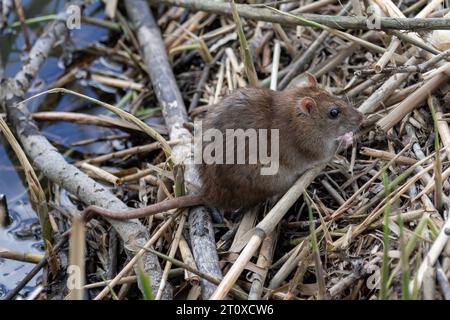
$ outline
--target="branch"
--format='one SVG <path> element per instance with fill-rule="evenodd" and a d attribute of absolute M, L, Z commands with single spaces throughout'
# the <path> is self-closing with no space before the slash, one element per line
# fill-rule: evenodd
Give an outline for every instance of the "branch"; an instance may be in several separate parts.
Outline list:
<path fill-rule="evenodd" d="M 11 13 L 13 9 L 13 5 L 12 0 L 0 0 L 0 34 L 2 33 L 5 26 L 6 26 L 9 14 Z"/>
<path fill-rule="evenodd" d="M 450 19 L 440 18 L 398 18 L 380 17 L 380 30 L 390 29 L 407 30 L 446 30 L 450 29 Z M 237 10 L 240 17 L 259 21 L 263 21 L 294 26 L 299 25 L 310 26 L 305 21 L 301 21 L 294 18 L 277 13 L 269 9 L 256 6 L 241 4 L 236 4 Z M 298 15 L 296 16 L 336 29 L 361 29 L 366 30 L 370 29 L 367 24 L 368 19 L 364 16 L 338 16 L 309 14 Z M 152 0 L 151 3 L 163 3 L 186 8 L 195 11 L 203 11 L 223 15 L 232 15 L 231 6 L 226 2 L 196 0 L 162 0 L 158 1 Z"/>
<path fill-rule="evenodd" d="M 0 36 L 1 36 L 5 27 L 6 26 L 9 15 L 12 11 L 13 7 L 12 0 L 0 0 Z M 3 78 L 4 68 L 2 64 L 2 60 L 0 57 L 0 80 Z"/>
<path fill-rule="evenodd" d="M 192 138 L 190 132 L 183 126 L 188 120 L 185 106 L 168 60 L 165 46 L 160 31 L 145 0 L 130 0 L 125 3 L 128 14 L 134 26 L 143 56 L 143 60 L 148 68 L 152 84 L 158 100 L 161 106 L 166 124 L 169 130 L 170 139 L 181 139 L 187 141 Z M 207 273 L 218 278 L 222 278 L 216 248 L 212 223 L 209 213 L 204 207 L 196 207 L 190 210 L 189 221 L 192 251 L 200 272 Z M 180 144 L 172 148 L 172 156 L 175 164 L 185 164 L 184 178 L 187 183 L 196 186 L 199 182 L 198 174 L 193 162 L 190 144 Z M 216 288 L 214 284 L 202 279 L 201 283 L 203 299 L 207 299 L 213 293 Z"/>
<path fill-rule="evenodd" d="M 8 116 L 25 151 L 36 167 L 42 174 L 55 183 L 59 184 L 69 192 L 75 195 L 86 204 L 94 204 L 110 210 L 125 210 L 129 208 L 108 190 L 75 167 L 67 163 L 64 158 L 49 142 L 45 137 L 41 135 L 25 103 L 21 103 L 29 87 L 52 48 L 58 39 L 63 37 L 66 32 L 66 13 L 61 11 L 56 19 L 46 30 L 36 42 L 30 52 L 29 58 L 14 78 L 3 84 L 0 93 L 0 102 L 6 109 Z M 145 227 L 137 220 L 133 220 L 125 222 L 107 219 L 116 230 L 123 241 L 125 248 L 144 246 L 148 239 L 148 233 Z M 150 276 L 155 289 L 157 289 L 162 275 L 162 271 L 156 256 L 149 254 L 145 254 L 142 260 L 146 271 Z M 171 298 L 171 291 L 167 289 L 165 297 Z M 134 253 L 127 248 L 128 257 L 132 257 Z"/>

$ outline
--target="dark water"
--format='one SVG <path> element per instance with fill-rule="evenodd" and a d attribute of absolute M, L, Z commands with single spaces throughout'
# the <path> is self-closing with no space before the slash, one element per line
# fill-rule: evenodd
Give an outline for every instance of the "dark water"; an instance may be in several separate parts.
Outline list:
<path fill-rule="evenodd" d="M 0 228 L 0 248 L 23 252 L 35 252 L 42 253 L 43 244 L 40 238 L 40 229 L 35 212 L 30 205 L 26 182 L 17 159 L 6 141 L 0 135 L 0 193 L 6 196 L 12 223 L 5 229 Z M 41 68 L 38 76 L 29 92 L 30 96 L 45 89 L 64 74 L 62 55 L 66 62 L 83 49 L 95 43 L 108 40 L 110 30 L 83 24 L 80 30 L 71 30 L 71 44 L 64 44 L 65 51 L 60 47 L 55 49 L 54 56 L 49 57 Z M 60 122 L 40 123 L 40 127 L 44 135 L 63 152 L 72 150 L 94 154 L 107 151 L 112 147 L 107 143 L 98 143 L 72 148 L 71 144 L 76 141 L 112 134 L 113 130 Z M 6 29 L 0 37 L 0 51 L 5 77 L 13 77 L 20 69 L 26 54 L 24 38 L 20 28 L 12 29 Z M 44 97 L 33 100 L 27 107 L 32 111 L 48 111 L 52 110 L 61 111 L 80 111 L 91 114 L 106 113 L 104 110 L 94 107 L 79 99 L 69 96 L 52 98 Z M 0 298 L 13 288 L 32 268 L 32 264 L 0 258 Z M 68 88 L 96 98 L 100 97 L 111 103 L 116 103 L 121 98 L 114 89 L 105 87 L 95 88 L 82 77 L 66 86 Z M 25 11 L 26 18 L 38 17 L 56 13 L 64 8 L 64 1 L 22 1 Z M 87 68 L 112 72 L 120 72 L 119 68 L 102 57 L 97 57 Z M 83 14 L 103 19 L 103 7 L 98 3 L 94 3 L 87 8 Z M 29 25 L 29 32 L 32 44 L 41 34 L 46 22 Z M 34 288 L 42 275 L 37 275 L 20 294 L 24 296 Z M 8 23 L 16 21 L 17 17 L 13 13 Z"/>

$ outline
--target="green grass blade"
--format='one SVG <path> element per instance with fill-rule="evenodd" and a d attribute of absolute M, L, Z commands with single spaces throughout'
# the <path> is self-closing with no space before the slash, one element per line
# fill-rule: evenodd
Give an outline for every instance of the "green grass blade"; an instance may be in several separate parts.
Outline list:
<path fill-rule="evenodd" d="M 402 299 L 407 300 L 411 299 L 410 291 L 409 290 L 410 276 L 408 263 L 408 259 L 409 255 L 407 249 L 407 245 L 405 244 L 404 225 L 403 220 L 401 215 L 399 215 L 398 220 L 400 232 L 399 233 L 399 244 L 400 258 L 401 272 L 402 294 Z"/>
<path fill-rule="evenodd" d="M 389 293 L 389 285 L 388 287 L 389 279 L 389 259 L 388 255 L 389 249 L 389 229 L 391 206 L 389 201 L 390 191 L 390 185 L 388 177 L 386 171 L 383 174 L 383 181 L 386 200 L 386 205 L 384 209 L 383 236 L 383 256 L 381 272 L 381 281 L 380 296 L 380 300 L 384 300 L 388 299 Z"/>
<path fill-rule="evenodd" d="M 325 299 L 327 294 L 326 290 L 325 279 L 323 272 L 322 265 L 320 258 L 320 252 L 318 244 L 317 237 L 313 221 L 312 209 L 310 199 L 306 192 L 304 195 L 304 199 L 306 204 L 308 208 L 309 222 L 309 228 L 311 241 L 311 245 L 313 252 L 314 261 L 315 263 L 316 275 L 318 286 L 318 299 L 320 300 Z"/>
<path fill-rule="evenodd" d="M 144 300 L 154 300 L 154 296 L 152 288 L 151 281 L 149 277 L 146 273 L 144 269 L 143 264 L 141 259 L 139 259 L 138 262 L 138 276 L 140 280 L 140 283 L 142 287 L 144 296 Z"/>
<path fill-rule="evenodd" d="M 239 15 L 237 11 L 236 6 L 234 0 L 230 2 L 233 17 L 238 33 L 241 52 L 241 56 L 244 63 L 245 69 L 249 83 L 252 86 L 259 87 L 259 81 L 257 75 L 251 55 L 249 49 L 248 45 L 243 29 Z"/>

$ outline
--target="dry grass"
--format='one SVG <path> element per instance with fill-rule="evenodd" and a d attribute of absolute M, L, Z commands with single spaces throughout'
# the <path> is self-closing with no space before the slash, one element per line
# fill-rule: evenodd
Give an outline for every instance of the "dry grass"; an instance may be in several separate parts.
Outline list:
<path fill-rule="evenodd" d="M 280 26 L 274 31 L 270 24 L 242 19 L 233 11 L 233 17 L 200 13 L 162 5 L 157 19 L 171 58 L 174 72 L 192 119 L 200 119 L 213 104 L 238 88 L 252 84 L 275 88 L 298 62 L 303 59 L 298 75 L 306 71 L 316 75 L 320 84 L 331 92 L 346 99 L 357 107 L 368 101 L 364 108 L 366 120 L 352 147 L 340 151 L 303 193 L 303 185 L 293 192 L 286 208 L 279 204 L 273 209 L 280 219 L 263 219 L 272 209 L 263 203 L 248 221 L 239 214 L 226 215 L 214 225 L 219 257 L 224 274 L 229 272 L 217 298 L 228 293 L 234 298 L 299 299 L 440 299 L 449 298 L 450 254 L 448 207 L 450 139 L 445 107 L 449 100 L 449 69 L 448 54 L 443 54 L 428 68 L 401 67 L 409 60 L 415 67 L 432 59 L 433 54 L 401 39 L 391 38 L 390 32 L 351 30 L 337 30 L 302 19 L 306 27 Z M 154 93 L 132 37 L 121 34 L 126 51 L 117 50 L 110 58 L 122 63 L 135 80 L 115 82 L 101 77 L 101 83 L 117 86 L 132 94 L 126 104 L 134 115 L 149 114 L 143 121 L 109 104 L 63 89 L 49 91 L 75 95 L 101 105 L 137 127 L 160 144 L 137 147 L 143 143 L 132 135 L 127 139 L 134 147 L 117 155 L 108 154 L 95 158 L 88 154 L 78 155 L 79 164 L 88 159 L 103 175 L 99 182 L 105 181 L 134 206 L 141 207 L 174 196 L 174 174 L 169 159 L 173 141 L 147 124 L 161 115 L 151 107 L 157 105 Z M 145 219 L 152 237 L 143 248 L 134 248 L 137 253 L 133 260 L 124 262 L 120 250 L 113 251 L 114 235 L 105 221 L 93 219 L 87 226 L 87 255 L 92 262 L 86 270 L 90 276 L 85 284 L 94 299 L 112 298 L 134 298 L 138 292 L 133 285 L 132 268 L 146 249 L 159 255 L 164 269 L 164 278 L 155 297 L 146 290 L 148 299 L 158 299 L 166 280 L 174 286 L 177 298 L 199 299 L 199 278 L 218 284 L 220 280 L 196 271 L 185 230 L 186 215 L 167 212 Z M 322 1 L 321 5 L 312 7 L 313 13 L 336 15 L 342 8 L 339 1 Z M 404 1 L 398 10 L 413 18 L 426 5 L 416 6 L 414 1 Z M 266 238 L 248 236 L 258 223 L 266 228 Z M 287 3 L 271 10 L 286 11 L 298 10 L 298 2 Z M 408 34 L 428 45 L 426 32 Z M 101 291 L 89 284 L 112 279 Z M 312 54 L 304 55 L 320 36 L 321 42 Z M 174 267 L 186 269 L 184 273 L 169 277 Z M 386 16 L 399 14 L 390 4 Z M 66 217 L 61 209 L 56 220 L 65 221 Z M 241 252 L 248 240 L 253 249 Z M 108 126 L 127 127 L 108 120 Z M 383 86 L 386 82 L 395 83 L 395 87 Z M 404 73 L 401 81 L 392 78 Z M 109 6 L 110 15 L 118 13 Z M 420 15 L 436 12 L 434 8 Z M 295 76 L 291 85 L 300 79 Z M 356 10 L 364 12 L 364 5 Z M 432 277 L 423 276 L 431 271 Z"/>

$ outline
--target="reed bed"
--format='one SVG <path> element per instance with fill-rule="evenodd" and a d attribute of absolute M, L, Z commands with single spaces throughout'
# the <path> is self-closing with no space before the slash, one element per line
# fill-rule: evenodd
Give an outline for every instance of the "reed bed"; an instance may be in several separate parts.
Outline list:
<path fill-rule="evenodd" d="M 45 189 L 56 247 L 49 242 L 44 265 L 46 291 L 38 293 L 35 298 L 114 299 L 164 299 L 163 288 L 173 288 L 170 298 L 195 300 L 212 298 L 301 300 L 316 299 L 449 299 L 450 257 L 449 181 L 450 139 L 449 121 L 450 30 L 434 30 L 433 24 L 416 26 L 417 19 L 446 19 L 449 11 L 446 1 L 402 1 L 400 8 L 391 0 L 355 1 L 233 1 L 163 0 L 151 2 L 154 17 L 161 34 L 173 74 L 189 119 L 182 124 L 190 133 L 194 120 L 203 118 L 208 109 L 238 88 L 253 85 L 279 90 L 297 85 L 308 71 L 330 92 L 345 99 L 366 116 L 352 146 L 340 149 L 330 164 L 307 173 L 276 203 L 265 203 L 249 212 L 220 213 L 212 210 L 211 238 L 218 261 L 211 260 L 214 272 L 208 273 L 193 247 L 189 209 L 172 210 L 141 219 L 149 235 L 146 244 L 129 242 L 126 249 L 114 228 L 99 216 L 82 226 L 76 217 L 87 204 L 75 194 L 65 194 L 63 199 L 58 183 L 48 182 L 51 187 Z M 47 95 L 76 95 L 82 102 L 99 104 L 111 112 L 103 115 L 46 111 L 31 115 L 38 124 L 59 121 L 76 122 L 81 128 L 86 124 L 113 129 L 111 136 L 77 142 L 70 146 L 57 146 L 61 155 L 70 153 L 72 147 L 97 143 L 114 143 L 114 150 L 103 154 L 71 153 L 72 162 L 103 188 L 107 188 L 130 207 L 138 208 L 189 192 L 189 184 L 176 158 L 177 146 L 191 144 L 189 136 L 178 137 L 164 123 L 168 113 L 161 104 L 158 79 L 151 77 L 144 46 L 135 33 L 126 9 L 116 1 L 106 1 L 106 21 L 111 29 L 108 45 L 83 48 L 84 65 L 73 63 L 64 76 L 48 86 Z M 115 106 L 65 89 L 78 80 L 71 74 L 90 69 L 89 62 L 103 56 L 121 65 L 125 72 L 114 74 L 87 73 L 87 82 L 115 88 L 122 98 Z M 80 288 L 71 291 L 66 288 L 68 256 L 86 275 Z M 154 284 L 143 268 L 143 254 L 156 255 L 162 269 L 160 282 Z M 381 29 L 362 28 L 358 18 L 351 25 L 351 16 L 369 16 L 374 8 L 385 19 Z M 410 19 L 405 30 L 397 31 L 388 24 L 396 19 Z M 34 25 L 23 16 L 16 27 L 24 31 Z M 24 168 L 43 192 L 25 157 Z M 15 253 L 1 255 L 24 260 L 26 253 Z M 70 247 L 63 244 L 72 227 Z M 339 22 L 323 22 L 329 15 Z M 27 261 L 39 264 L 34 256 Z M 265 13 L 259 21 L 257 12 Z"/>

